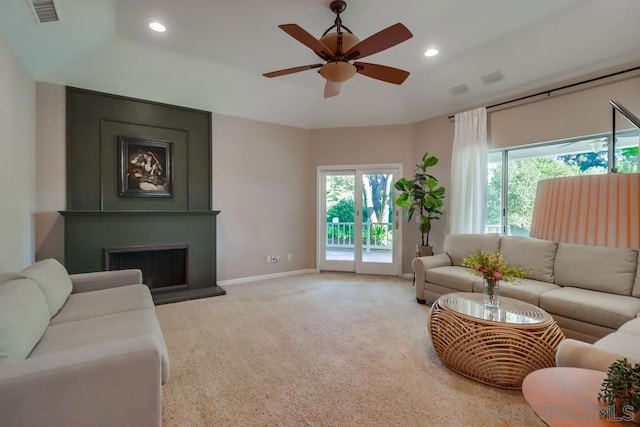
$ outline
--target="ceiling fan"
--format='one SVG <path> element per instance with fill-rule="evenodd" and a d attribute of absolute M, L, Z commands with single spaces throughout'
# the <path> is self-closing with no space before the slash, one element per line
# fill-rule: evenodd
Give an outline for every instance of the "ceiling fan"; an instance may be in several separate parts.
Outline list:
<path fill-rule="evenodd" d="M 284 24 L 278 26 L 285 32 L 315 52 L 325 63 L 314 64 L 284 69 L 263 74 L 266 78 L 276 77 L 308 70 L 319 68 L 318 73 L 326 79 L 324 94 L 325 99 L 339 94 L 341 83 L 353 77 L 357 73 L 379 80 L 400 85 L 404 82 L 410 73 L 404 70 L 382 65 L 355 61 L 361 58 L 380 52 L 405 41 L 413 37 L 412 33 L 401 23 L 394 24 L 361 41 L 346 27 L 342 25 L 340 15 L 347 7 L 346 1 L 335 0 L 330 3 L 330 8 L 336 15 L 335 24 L 325 31 L 319 40 L 296 24 Z M 335 28 L 335 32 L 328 32 Z"/>

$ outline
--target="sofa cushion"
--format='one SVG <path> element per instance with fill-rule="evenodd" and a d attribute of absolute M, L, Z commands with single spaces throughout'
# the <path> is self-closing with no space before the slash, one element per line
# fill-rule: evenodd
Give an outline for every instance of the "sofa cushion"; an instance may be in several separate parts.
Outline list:
<path fill-rule="evenodd" d="M 163 384 L 167 380 L 169 373 L 169 361 L 168 354 L 162 333 L 154 310 L 142 309 L 81 320 L 56 324 L 49 326 L 38 344 L 31 353 L 30 359 L 44 355 L 93 346 L 110 341 L 115 341 L 144 336 L 151 336 L 156 342 L 162 358 L 162 370 Z"/>
<path fill-rule="evenodd" d="M 456 266 L 447 266 L 443 267 L 438 267 L 430 269 L 425 272 L 425 278 L 427 282 L 431 283 L 462 292 L 472 292 L 473 283 L 478 277 L 471 274 L 468 268 Z"/>
<path fill-rule="evenodd" d="M 2 273 L 4 274 L 0 274 L 0 284 L 16 279 L 23 279 L 27 278 L 24 275 L 16 273 Z"/>
<path fill-rule="evenodd" d="M 554 266 L 555 281 L 557 285 L 601 291 L 605 293 L 630 296 L 635 279 L 638 260 L 638 252 L 633 249 L 620 249 L 559 243 Z"/>
<path fill-rule="evenodd" d="M 510 266 L 520 267 L 526 270 L 526 278 L 550 283 L 554 283 L 554 262 L 558 245 L 557 242 L 525 237 L 503 236 L 500 241 L 500 250 Z"/>
<path fill-rule="evenodd" d="M 72 283 L 66 270 L 56 259 L 47 259 L 33 264 L 21 272 L 24 276 L 33 280 L 39 286 L 47 301 L 49 308 L 51 318 L 57 313 L 64 304 L 71 293 L 72 289 Z"/>
<path fill-rule="evenodd" d="M 616 329 L 626 322 L 634 318 L 640 310 L 640 299 L 629 296 L 624 296 L 578 288 L 564 287 L 559 289 L 546 292 L 540 295 L 540 307 L 551 314 L 555 314 L 589 323 Z"/>
<path fill-rule="evenodd" d="M 525 278 L 513 283 L 504 282 L 500 282 L 500 295 L 503 296 L 520 300 L 534 305 L 539 307 L 539 300 L 542 293 L 557 289 L 560 289 L 560 286 L 554 284 L 536 280 L 527 279 Z M 484 284 L 482 278 L 474 280 L 473 285 L 473 292 L 481 293 L 484 289 Z"/>
<path fill-rule="evenodd" d="M 627 334 L 640 336 L 640 318 L 636 316 L 636 318 L 623 324 L 618 330 L 618 332 L 626 333 Z"/>
<path fill-rule="evenodd" d="M 597 341 L 594 346 L 605 350 L 614 352 L 629 358 L 636 360 L 640 360 L 640 336 L 629 335 L 625 333 L 618 332 L 614 332 Z"/>
<path fill-rule="evenodd" d="M 58 314 L 51 319 L 50 324 L 55 324 L 86 319 L 94 317 L 142 309 L 154 309 L 152 297 L 147 286 L 138 284 L 139 285 L 131 285 L 95 291 L 72 294 Z"/>
<path fill-rule="evenodd" d="M 487 252 L 492 252 L 499 249 L 500 237 L 498 234 L 450 234 L 445 237 L 444 246 L 444 252 L 448 254 L 452 260 L 453 266 L 460 266 L 464 257 L 476 254 L 479 248 Z"/>
<path fill-rule="evenodd" d="M 9 359 L 23 359 L 27 357 L 44 333 L 49 323 L 49 309 L 43 293 L 34 281 L 27 279 L 15 279 L 0 283 L 0 363 Z"/>

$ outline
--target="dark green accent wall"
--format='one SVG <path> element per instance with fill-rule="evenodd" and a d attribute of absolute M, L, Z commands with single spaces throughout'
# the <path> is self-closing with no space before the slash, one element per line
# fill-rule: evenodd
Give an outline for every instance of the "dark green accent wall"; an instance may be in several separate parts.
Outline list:
<path fill-rule="evenodd" d="M 183 212 L 167 211 L 146 212 L 124 211 L 65 211 L 60 212 L 65 218 L 65 266 L 69 273 L 82 273 L 104 270 L 104 248 L 111 248 L 144 245 L 189 244 L 189 264 L 188 269 L 189 289 L 196 289 L 216 285 L 216 216 L 220 211 L 187 211 Z"/>
<path fill-rule="evenodd" d="M 67 87 L 67 210 L 211 210 L 211 113 L 204 111 Z M 160 140 L 172 142 L 174 163 L 173 170 L 174 179 L 173 198 L 135 198 L 118 196 L 118 159 L 117 136 L 126 136 Z"/>
<path fill-rule="evenodd" d="M 71 274 L 105 270 L 104 255 L 105 249 L 133 246 L 188 244 L 188 293 L 203 288 L 216 287 L 216 215 L 220 212 L 211 210 L 211 112 L 209 112 L 74 88 L 67 86 L 67 210 L 59 212 L 65 217 L 65 266 Z M 118 136 L 133 137 L 171 142 L 173 155 L 173 197 L 120 197 L 118 184 L 119 164 Z"/>

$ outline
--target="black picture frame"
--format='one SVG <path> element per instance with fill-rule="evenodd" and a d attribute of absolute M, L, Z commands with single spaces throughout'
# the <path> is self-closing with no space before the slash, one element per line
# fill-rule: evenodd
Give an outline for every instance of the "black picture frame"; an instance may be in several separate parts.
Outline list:
<path fill-rule="evenodd" d="M 132 137 L 118 136 L 118 154 L 119 164 L 118 177 L 119 197 L 173 197 L 173 169 L 172 142 Z"/>

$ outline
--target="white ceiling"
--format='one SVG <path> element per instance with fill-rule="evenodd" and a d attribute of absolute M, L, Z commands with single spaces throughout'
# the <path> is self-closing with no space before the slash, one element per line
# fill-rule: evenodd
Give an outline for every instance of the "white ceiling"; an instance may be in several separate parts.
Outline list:
<path fill-rule="evenodd" d="M 307 128 L 316 128 L 410 123 L 476 106 L 580 75 L 640 59 L 640 0 L 347 0 L 348 8 L 342 15 L 343 23 L 361 39 L 400 21 L 415 35 L 412 39 L 383 52 L 367 57 L 365 61 L 408 70 L 412 75 L 399 87 L 358 75 L 343 84 L 340 96 L 323 99 L 324 80 L 315 70 L 269 79 L 262 76 L 264 72 L 320 62 L 312 51 L 276 27 L 285 23 L 296 23 L 318 38 L 332 24 L 335 16 L 328 7 L 331 0 L 57 0 L 61 19 L 58 23 L 36 24 L 26 0 L 0 0 L 0 32 L 36 80 L 56 83 L 191 107 L 223 114 Z M 480 77 L 499 70 L 506 79 L 487 85 Z M 154 19 L 167 25 L 167 33 L 153 33 L 146 25 Z M 454 96 L 447 89 L 465 83 L 471 90 Z M 423 52 L 432 45 L 442 52 L 434 58 L 423 57 Z"/>

